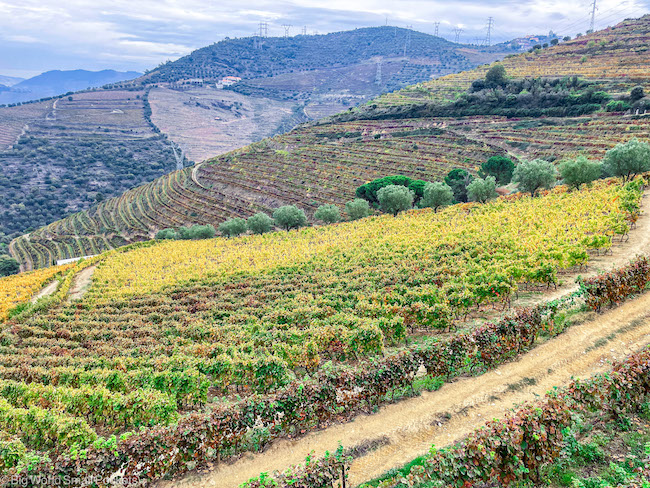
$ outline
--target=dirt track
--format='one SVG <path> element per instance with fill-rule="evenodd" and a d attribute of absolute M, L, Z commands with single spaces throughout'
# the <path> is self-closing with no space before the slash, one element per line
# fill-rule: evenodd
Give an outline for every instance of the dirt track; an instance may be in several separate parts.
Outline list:
<path fill-rule="evenodd" d="M 92 277 L 96 268 L 96 265 L 92 265 L 82 270 L 75 276 L 70 289 L 68 293 L 68 301 L 70 301 L 81 298 L 86 292 L 90 287 L 92 283 Z"/>
<path fill-rule="evenodd" d="M 345 447 L 353 447 L 384 437 L 385 445 L 353 461 L 350 474 L 351 486 L 371 479 L 394 467 L 398 467 L 418 456 L 426 453 L 432 444 L 443 446 L 457 441 L 488 420 L 500 416 L 515 405 L 542 395 L 554 386 L 565 384 L 573 377 L 586 377 L 607 369 L 613 360 L 620 359 L 650 343 L 650 292 L 602 315 L 594 315 L 593 320 L 573 327 L 560 336 L 537 347 L 514 362 L 506 364 L 479 377 L 464 378 L 445 385 L 437 392 L 425 392 L 422 396 L 383 407 L 376 414 L 358 416 L 353 422 L 334 426 L 296 440 L 278 440 L 264 453 L 247 455 L 233 464 L 215 466 L 211 472 L 191 475 L 181 480 L 158 483 L 160 487 L 234 487 L 259 473 L 285 469 L 300 462 L 313 449 L 319 457 L 326 450 L 334 451 L 340 441 Z M 614 254 L 596 259 L 588 274 L 622 264 L 637 254 L 650 252 L 650 216 L 643 215 L 629 240 L 614 249 Z M 565 293 L 573 287 L 573 276 L 567 275 L 564 289 L 547 294 L 544 299 Z M 538 296 L 529 301 L 539 301 Z"/>

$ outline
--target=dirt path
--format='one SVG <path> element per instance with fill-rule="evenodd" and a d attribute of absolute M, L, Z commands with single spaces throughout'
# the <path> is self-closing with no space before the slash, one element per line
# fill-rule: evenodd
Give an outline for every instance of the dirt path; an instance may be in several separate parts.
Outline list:
<path fill-rule="evenodd" d="M 92 277 L 96 268 L 96 265 L 85 268 L 79 272 L 75 277 L 68 293 L 68 302 L 78 299 L 84 296 L 84 295 L 90 287 L 92 283 Z"/>
<path fill-rule="evenodd" d="M 264 454 L 250 454 L 230 465 L 220 465 L 208 474 L 194 475 L 179 481 L 159 483 L 158 487 L 234 487 L 259 473 L 285 469 L 292 464 L 300 463 L 312 449 L 319 457 L 326 450 L 334 451 L 340 441 L 347 448 L 384 438 L 385 445 L 352 462 L 350 477 L 351 487 L 368 480 L 426 453 L 432 444 L 443 446 L 457 441 L 488 420 L 502 415 L 516 404 L 542 395 L 554 386 L 568 383 L 572 377 L 587 377 L 607 369 L 613 360 L 620 359 L 650 343 L 650 292 L 642 296 L 602 315 L 595 316 L 594 320 L 571 328 L 563 334 L 537 347 L 514 362 L 506 364 L 479 377 L 463 378 L 445 385 L 437 392 L 425 392 L 422 396 L 383 407 L 376 414 L 359 416 L 351 423 L 336 425 L 324 430 L 312 433 L 301 439 L 276 441 Z M 441 420 L 450 416 L 448 421 Z"/>
<path fill-rule="evenodd" d="M 41 298 L 52 295 L 56 291 L 60 281 L 56 279 L 50 283 L 30 299 L 30 303 L 35 303 Z"/>
<path fill-rule="evenodd" d="M 425 392 L 422 396 L 383 407 L 374 415 L 360 415 L 352 422 L 331 427 L 296 440 L 278 440 L 264 453 L 246 455 L 234 463 L 215 466 L 211 472 L 191 475 L 183 479 L 158 483 L 159 488 L 235 487 L 260 473 L 287 469 L 290 465 L 302 462 L 312 449 L 319 457 L 327 450 L 335 450 L 340 441 L 347 448 L 382 439 L 383 446 L 353 461 L 350 473 L 351 487 L 373 478 L 392 468 L 398 467 L 427 452 L 432 444 L 443 446 L 459 440 L 489 419 L 500 416 L 514 405 L 543 394 L 554 386 L 565 384 L 573 377 L 587 377 L 608 368 L 612 362 L 650 343 L 650 292 L 642 296 L 602 315 L 594 316 L 594 320 L 573 327 L 560 336 L 537 347 L 514 362 L 502 366 L 479 377 L 461 379 L 443 386 L 438 392 Z M 548 293 L 522 294 L 516 305 L 530 304 L 558 297 L 576 288 L 574 281 L 578 274 L 588 276 L 622 265 L 638 254 L 650 253 L 650 213 L 643 212 L 628 241 L 615 244 L 612 254 L 596 256 L 590 261 L 588 271 L 563 274 L 564 285 Z"/>

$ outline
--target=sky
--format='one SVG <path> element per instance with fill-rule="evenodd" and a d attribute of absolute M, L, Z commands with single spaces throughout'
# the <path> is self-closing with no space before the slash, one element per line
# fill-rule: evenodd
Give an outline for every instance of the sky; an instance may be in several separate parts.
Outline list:
<path fill-rule="evenodd" d="M 289 35 L 299 34 L 305 26 L 308 34 L 324 33 L 385 24 L 406 27 L 433 34 L 435 22 L 439 22 L 439 36 L 454 40 L 453 28 L 462 27 L 461 42 L 471 43 L 485 36 L 488 17 L 494 18 L 493 41 L 500 42 L 528 34 L 544 34 L 552 30 L 564 36 L 586 31 L 589 27 L 592 0 L 305 0 L 0 0 L 0 75 L 29 77 L 51 69 L 108 69 L 144 71 L 168 60 L 174 60 L 196 49 L 230 37 L 252 36 L 260 21 L 268 22 L 268 34 L 276 37 L 284 34 L 283 24 L 290 25 Z M 650 11 L 650 0 L 597 0 L 596 29 L 612 25 L 627 17 L 638 17 Z"/>

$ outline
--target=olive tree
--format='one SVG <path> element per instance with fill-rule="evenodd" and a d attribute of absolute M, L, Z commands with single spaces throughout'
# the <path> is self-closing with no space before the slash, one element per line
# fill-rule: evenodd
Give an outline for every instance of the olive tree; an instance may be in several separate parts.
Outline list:
<path fill-rule="evenodd" d="M 234 219 L 229 219 L 219 225 L 219 231 L 223 236 L 228 237 L 235 237 L 240 235 L 246 232 L 247 228 L 247 224 L 245 220 L 241 218 L 232 218 Z"/>
<path fill-rule="evenodd" d="M 560 174 L 565 184 L 573 187 L 579 189 L 582 184 L 587 184 L 599 178 L 602 172 L 602 166 L 600 162 L 588 160 L 585 156 L 579 156 L 577 158 L 560 163 L 559 168 Z"/>
<path fill-rule="evenodd" d="M 371 210 L 368 201 L 358 198 L 353 200 L 346 203 L 345 208 L 347 215 L 350 220 L 356 220 L 367 217 L 371 214 Z"/>
<path fill-rule="evenodd" d="M 454 194 L 452 188 L 444 182 L 436 182 L 432 183 L 427 183 L 424 188 L 424 196 L 422 200 L 422 206 L 433 208 L 435 213 L 440 208 L 449 205 L 453 202 Z"/>
<path fill-rule="evenodd" d="M 496 198 L 498 195 L 496 191 L 496 178 L 493 176 L 487 176 L 485 179 L 479 178 L 474 179 L 467 187 L 468 197 L 472 200 L 481 203 L 485 203 L 489 200 Z"/>
<path fill-rule="evenodd" d="M 247 228 L 254 234 L 262 234 L 268 232 L 272 229 L 274 223 L 272 218 L 265 213 L 259 212 L 252 216 L 247 219 L 246 224 Z"/>
<path fill-rule="evenodd" d="M 383 212 L 393 214 L 395 217 L 399 212 L 413 208 L 412 207 L 415 196 L 414 192 L 406 187 L 397 185 L 390 185 L 380 189 L 377 193 L 377 198 L 380 204 L 380 208 Z"/>
<path fill-rule="evenodd" d="M 538 190 L 544 188 L 550 188 L 556 180 L 557 176 L 557 171 L 553 164 L 547 161 L 539 159 L 528 161 L 522 161 L 515 169 L 513 175 L 513 181 L 518 182 L 520 190 L 529 192 L 533 198 Z"/>
<path fill-rule="evenodd" d="M 625 181 L 632 179 L 638 174 L 650 171 L 650 145 L 639 141 L 635 138 L 625 143 L 619 143 L 613 148 L 606 152 L 603 162 L 603 169 L 609 174 L 613 176 L 623 177 Z"/>
<path fill-rule="evenodd" d="M 302 209 L 300 209 L 294 205 L 286 205 L 275 210 L 273 214 L 273 219 L 280 228 L 287 230 L 301 227 L 306 225 L 307 221 L 306 215 Z"/>
<path fill-rule="evenodd" d="M 339 208 L 335 205 L 331 204 L 326 204 L 318 207 L 314 215 L 314 218 L 328 224 L 339 222 L 341 219 Z"/>

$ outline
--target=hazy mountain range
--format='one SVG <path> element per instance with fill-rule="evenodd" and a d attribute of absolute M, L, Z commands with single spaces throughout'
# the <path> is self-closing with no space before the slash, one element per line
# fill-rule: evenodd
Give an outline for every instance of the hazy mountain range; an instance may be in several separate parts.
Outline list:
<path fill-rule="evenodd" d="M 136 78 L 142 74 L 134 71 L 122 72 L 113 70 L 89 71 L 80 69 L 67 71 L 55 70 L 46 72 L 26 80 L 0 75 L 0 104 L 9 104 L 34 100 L 60 95 L 68 92 L 82 90 L 87 88 L 98 87 L 107 84 Z"/>

